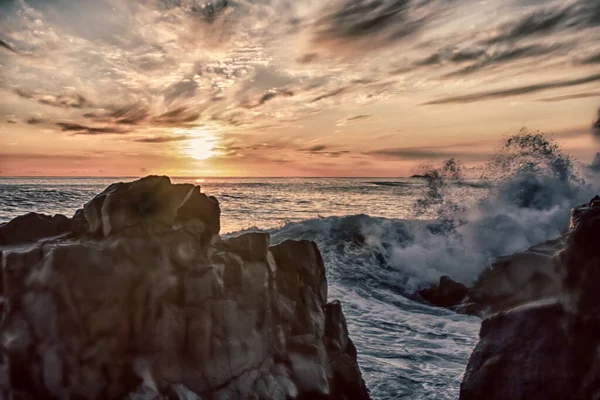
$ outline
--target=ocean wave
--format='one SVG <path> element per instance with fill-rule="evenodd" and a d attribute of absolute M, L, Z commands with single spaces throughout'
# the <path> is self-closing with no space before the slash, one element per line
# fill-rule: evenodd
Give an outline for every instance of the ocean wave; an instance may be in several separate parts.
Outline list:
<path fill-rule="evenodd" d="M 378 218 L 365 215 L 319 218 L 289 223 L 279 228 L 269 230 L 275 243 L 288 239 L 307 239 L 316 241 L 323 253 L 331 281 L 360 290 L 373 297 L 381 288 L 410 297 L 420 288 L 435 282 L 444 274 L 469 285 L 496 258 L 526 249 L 537 244 L 560 236 L 567 228 L 571 208 L 589 199 L 599 188 L 598 182 L 585 182 L 577 176 L 570 160 L 557 147 L 542 136 L 521 133 L 509 139 L 507 152 L 499 154 L 490 166 L 496 174 L 493 184 L 477 186 L 486 189 L 479 198 L 467 201 L 461 194 L 460 166 L 454 161 L 443 164 L 451 173 L 435 171 L 436 180 L 429 180 L 431 186 L 424 200 L 417 202 L 419 206 L 439 207 L 436 220 L 411 220 Z"/>

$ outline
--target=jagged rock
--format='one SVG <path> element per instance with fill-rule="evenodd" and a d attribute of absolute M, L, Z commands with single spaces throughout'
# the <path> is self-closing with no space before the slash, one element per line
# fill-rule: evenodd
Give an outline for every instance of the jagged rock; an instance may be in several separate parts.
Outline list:
<path fill-rule="evenodd" d="M 469 290 L 464 284 L 454 281 L 447 276 L 441 276 L 438 286 L 430 287 L 419 291 L 419 295 L 424 299 L 434 305 L 442 307 L 452 307 L 461 303 L 468 294 Z"/>
<path fill-rule="evenodd" d="M 449 308 L 457 312 L 484 317 L 493 313 L 507 310 L 528 303 L 559 296 L 561 288 L 561 275 L 552 256 L 564 246 L 563 237 L 534 246 L 524 252 L 518 252 L 513 255 L 499 258 L 488 268 L 481 273 L 474 285 L 470 288 L 445 276 L 441 277 L 438 285 L 423 289 L 418 293 L 423 299 L 436 306 Z"/>
<path fill-rule="evenodd" d="M 167 176 L 149 176 L 130 183 L 116 183 L 111 185 L 84 206 L 82 211 L 76 213 L 74 217 L 74 230 L 105 237 L 133 226 L 156 224 L 172 225 L 178 222 L 196 219 L 204 223 L 207 237 L 218 234 L 220 229 L 220 208 L 217 200 L 200 192 L 200 187 L 189 184 L 172 184 Z"/>
<path fill-rule="evenodd" d="M 474 303 L 483 315 L 505 310 L 532 302 L 554 297 L 560 294 L 561 284 L 561 277 L 556 265 L 553 260 L 553 256 L 563 245 L 563 240 L 560 238 L 534 246 L 523 252 L 518 252 L 510 256 L 499 259 L 481 274 L 469 292 L 467 302 Z"/>
<path fill-rule="evenodd" d="M 151 177 L 128 184 L 114 184 L 85 206 L 77 218 L 88 233 L 80 238 L 75 236 L 2 252 L 3 294 L 6 304 L 0 339 L 5 356 L 5 380 L 0 379 L 0 391 L 9 395 L 25 395 L 37 399 L 251 399 L 369 399 L 357 362 L 356 350 L 350 339 L 340 303 L 328 303 L 324 262 L 314 241 L 286 241 L 270 247 L 269 234 L 251 233 L 221 240 L 217 237 L 219 205 L 190 185 L 171 185 L 165 178 Z"/>
<path fill-rule="evenodd" d="M 0 245 L 11 245 L 30 242 L 34 242 L 42 238 L 50 237 L 60 235 L 70 231 L 70 222 L 68 217 L 59 214 L 52 216 L 36 213 L 29 213 L 24 215 L 17 217 L 9 222 L 0 226 Z"/>
<path fill-rule="evenodd" d="M 567 247 L 555 255 L 555 263 L 559 276 L 564 277 L 561 287 L 561 296 L 553 302 L 542 304 L 533 304 L 491 316 L 482 323 L 479 342 L 470 358 L 461 387 L 460 400 L 531 400 L 564 399 L 584 400 L 600 398 L 600 357 L 597 350 L 600 345 L 600 308 L 597 295 L 600 282 L 600 208 L 588 208 L 580 214 L 578 222 L 567 236 Z"/>

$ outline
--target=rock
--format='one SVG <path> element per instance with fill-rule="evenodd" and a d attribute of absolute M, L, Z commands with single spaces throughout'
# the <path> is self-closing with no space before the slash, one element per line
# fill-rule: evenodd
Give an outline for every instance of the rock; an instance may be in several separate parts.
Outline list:
<path fill-rule="evenodd" d="M 563 278 L 559 289 L 560 297 L 550 302 L 533 304 L 493 315 L 483 321 L 480 333 L 480 341 L 471 355 L 461 387 L 460 400 L 488 399 L 493 400 L 519 400 L 566 399 L 583 400 L 600 398 L 600 357 L 598 350 L 600 343 L 600 307 L 597 300 L 597 293 L 600 286 L 600 208 L 591 208 L 580 214 L 577 224 L 566 236 L 567 246 L 555 255 L 554 260 L 558 276 Z"/>
<path fill-rule="evenodd" d="M 554 253 L 563 247 L 563 239 L 561 238 L 534 246 L 523 252 L 518 252 L 510 256 L 499 259 L 481 274 L 472 288 L 470 289 L 466 303 L 477 304 L 477 314 L 483 316 L 540 300 L 556 297 L 560 294 L 561 286 L 561 277 L 553 258 Z"/>
<path fill-rule="evenodd" d="M 491 316 L 482 323 L 479 343 L 471 355 L 461 387 L 460 400 L 527 400 L 574 399 L 573 394 L 577 391 L 576 380 L 577 353 L 572 345 L 569 332 L 564 329 L 565 312 L 561 304 L 549 303 L 540 305 L 526 306 Z"/>
<path fill-rule="evenodd" d="M 43 238 L 57 236 L 65 233 L 70 232 L 70 221 L 66 216 L 58 214 L 53 216 L 35 213 L 29 213 L 15 218 L 9 222 L 0 226 L 0 245 L 13 245 L 22 243 L 33 242 Z"/>
<path fill-rule="evenodd" d="M 454 281 L 447 276 L 442 276 L 437 287 L 431 287 L 419 291 L 419 295 L 424 299 L 434 305 L 441 307 L 452 307 L 461 303 L 468 294 L 469 290 L 464 284 Z"/>
<path fill-rule="evenodd" d="M 200 187 L 188 184 L 172 184 L 167 176 L 149 176 L 133 182 L 113 184 L 85 205 L 82 211 L 75 214 L 74 230 L 105 237 L 130 227 L 155 224 L 172 225 L 178 222 L 196 219 L 204 223 L 206 232 L 205 237 L 209 238 L 213 235 L 218 235 L 220 228 L 220 210 L 218 202 L 215 197 L 209 197 L 200 192 Z"/>
<path fill-rule="evenodd" d="M 133 399 L 327 399 L 366 400 L 370 398 L 358 366 L 356 350 L 350 338 L 340 302 L 327 303 L 327 287 L 324 262 L 314 241 L 287 241 L 270 247 L 269 234 L 253 233 L 217 240 L 219 205 L 190 185 L 171 185 L 166 178 L 153 177 L 126 184 L 114 184 L 84 207 L 70 225 L 83 227 L 86 234 L 42 242 L 26 248 L 2 250 L 1 258 L 5 313 L 0 333 L 5 359 L 0 361 L 0 387 L 3 395 L 22 398 Z"/>

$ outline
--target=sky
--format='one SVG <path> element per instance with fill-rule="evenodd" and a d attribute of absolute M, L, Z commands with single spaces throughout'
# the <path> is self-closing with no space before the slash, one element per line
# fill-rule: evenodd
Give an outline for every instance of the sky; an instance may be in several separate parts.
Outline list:
<path fill-rule="evenodd" d="M 524 128 L 550 133 L 568 153 L 589 165 L 600 149 L 600 132 L 592 130 L 600 103 L 600 0 L 212 0 L 0 0 L 0 176 L 137 176 L 151 174 L 204 177 L 217 176 L 406 176 L 418 171 L 419 166 L 456 156 L 466 165 L 480 165 L 492 155 L 502 139 Z"/>

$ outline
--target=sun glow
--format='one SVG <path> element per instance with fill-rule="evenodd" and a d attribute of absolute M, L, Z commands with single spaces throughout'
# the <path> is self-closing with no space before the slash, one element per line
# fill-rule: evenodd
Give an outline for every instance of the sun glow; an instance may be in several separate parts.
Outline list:
<path fill-rule="evenodd" d="M 187 144 L 188 146 L 188 152 L 191 157 L 197 160 L 205 160 L 209 158 L 213 155 L 214 143 L 205 138 L 206 137 L 201 137 L 190 140 Z"/>
<path fill-rule="evenodd" d="M 181 142 L 181 152 L 186 155 L 196 160 L 200 161 L 208 159 L 216 155 L 216 137 L 212 131 L 206 130 L 195 129 L 193 130 L 176 130 L 178 134 L 189 136 L 189 140 L 185 140 Z"/>

